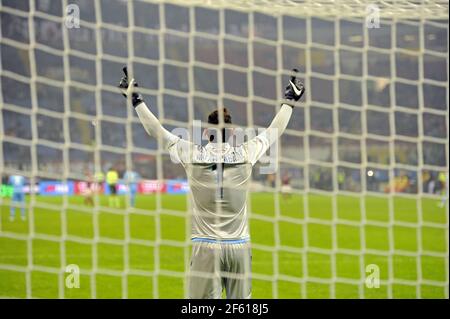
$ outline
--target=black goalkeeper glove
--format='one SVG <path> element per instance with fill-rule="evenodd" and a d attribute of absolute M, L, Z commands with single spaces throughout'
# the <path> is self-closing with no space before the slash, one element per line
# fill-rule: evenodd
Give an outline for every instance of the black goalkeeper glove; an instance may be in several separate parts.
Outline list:
<path fill-rule="evenodd" d="M 143 102 L 143 98 L 141 94 L 135 91 L 135 88 L 139 86 L 133 77 L 129 82 L 127 67 L 125 66 L 123 69 L 124 75 L 120 81 L 118 86 L 121 91 L 122 95 L 126 98 L 131 94 L 131 98 L 133 107 L 137 107 L 139 104 Z"/>
<path fill-rule="evenodd" d="M 303 95 L 305 91 L 305 89 L 303 84 L 298 78 L 297 80 L 296 73 L 299 71 L 296 69 L 292 69 L 293 73 L 291 76 L 289 83 L 286 87 L 285 90 L 285 98 L 289 103 L 285 103 L 293 107 L 293 103 L 299 100 Z"/>

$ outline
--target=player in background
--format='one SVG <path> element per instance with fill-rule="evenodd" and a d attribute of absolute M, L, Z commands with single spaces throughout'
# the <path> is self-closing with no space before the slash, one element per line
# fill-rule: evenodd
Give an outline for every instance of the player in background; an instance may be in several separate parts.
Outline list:
<path fill-rule="evenodd" d="M 118 172 L 113 168 L 115 167 L 111 167 L 107 172 L 106 177 L 106 182 L 108 186 L 110 194 L 109 195 L 108 200 L 108 204 L 110 207 L 114 207 L 119 208 L 120 206 L 120 200 L 118 196 L 117 197 L 118 186 L 117 184 L 119 179 Z"/>
<path fill-rule="evenodd" d="M 446 203 L 448 199 L 448 193 L 447 174 L 444 172 L 439 172 L 438 177 L 438 179 L 441 185 L 440 184 L 441 190 L 441 194 L 442 198 L 439 204 L 440 209 L 441 208 L 444 208 Z"/>
<path fill-rule="evenodd" d="M 282 195 L 283 193 L 283 198 L 285 198 L 286 199 L 291 197 L 291 193 L 292 189 L 291 184 L 291 176 L 289 172 L 288 171 L 284 171 L 286 172 L 283 175 L 281 181 L 282 182 L 281 191 Z"/>
<path fill-rule="evenodd" d="M 10 208 L 10 221 L 14 221 L 16 213 L 16 208 L 20 208 L 21 212 L 21 218 L 23 221 L 26 219 L 25 208 L 25 197 L 24 188 L 26 181 L 25 177 L 18 175 L 12 175 L 9 177 L 8 184 L 13 187 L 12 198 Z"/>
<path fill-rule="evenodd" d="M 338 171 L 337 174 L 338 186 L 339 190 L 344 190 L 346 176 L 344 172 L 342 171 Z"/>
<path fill-rule="evenodd" d="M 93 196 L 94 190 L 94 178 L 93 176 L 87 168 L 85 171 L 86 186 L 83 190 L 84 201 L 84 205 L 89 206 L 94 206 Z"/>
<path fill-rule="evenodd" d="M 99 171 L 94 174 L 94 179 L 93 192 L 97 201 L 98 201 L 98 195 L 103 192 L 104 194 L 104 188 L 105 176 L 103 172 L 101 171 Z"/>
<path fill-rule="evenodd" d="M 138 183 L 140 179 L 140 177 L 138 173 L 132 170 L 128 170 L 124 173 L 123 180 L 126 185 L 127 185 L 129 200 L 129 204 L 131 207 L 135 207 L 136 197 L 136 196 L 138 189 Z"/>
<path fill-rule="evenodd" d="M 213 111 L 208 117 L 208 123 L 216 128 L 216 134 L 212 134 L 213 129 L 208 129 L 209 143 L 205 146 L 192 143 L 166 130 L 146 105 L 141 94 L 137 91 L 135 79 L 129 79 L 126 66 L 123 71 L 125 75 L 121 80 L 119 86 L 123 95 L 131 100 L 141 122 L 149 135 L 160 139 L 162 146 L 170 152 L 171 157 L 184 166 L 187 175 L 190 189 L 189 195 L 192 203 L 191 226 L 192 254 L 189 273 L 188 294 L 189 298 L 221 298 L 223 289 L 225 289 L 227 298 L 251 298 L 251 250 L 248 224 L 247 197 L 251 179 L 252 168 L 284 131 L 292 114 L 295 101 L 299 100 L 305 91 L 303 85 L 293 74 L 285 91 L 285 99 L 279 111 L 268 128 L 245 143 L 232 147 L 225 139 L 225 126 L 231 124 L 231 115 L 225 109 Z M 222 141 L 219 136 L 222 130 Z"/>

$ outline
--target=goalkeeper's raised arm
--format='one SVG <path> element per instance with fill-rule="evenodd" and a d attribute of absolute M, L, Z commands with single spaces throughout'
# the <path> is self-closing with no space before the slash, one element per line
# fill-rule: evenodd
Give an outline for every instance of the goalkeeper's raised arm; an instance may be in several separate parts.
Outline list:
<path fill-rule="evenodd" d="M 140 120 L 148 134 L 155 137 L 155 138 L 162 137 L 164 148 L 168 148 L 179 140 L 179 137 L 171 133 L 163 127 L 159 121 L 147 106 L 143 99 L 142 95 L 137 91 L 138 85 L 134 78 L 129 79 L 128 74 L 127 67 L 123 68 L 124 75 L 120 81 L 119 86 L 123 96 L 127 98 L 131 97 L 131 102 L 137 113 Z"/>
<path fill-rule="evenodd" d="M 290 119 L 295 102 L 299 100 L 303 95 L 305 90 L 304 86 L 301 82 L 297 77 L 297 69 L 293 69 L 293 73 L 290 78 L 289 82 L 285 89 L 285 99 L 280 110 L 276 115 L 267 130 L 262 133 L 263 135 L 266 134 L 269 141 L 269 144 L 272 144 L 276 139 L 280 137 L 286 128 Z M 272 132 L 272 131 L 276 134 L 267 134 Z"/>
<path fill-rule="evenodd" d="M 268 128 L 245 144 L 244 145 L 247 150 L 249 161 L 254 165 L 264 154 L 267 150 L 283 133 L 287 126 L 293 111 L 294 103 L 302 97 L 305 91 L 304 84 L 296 77 L 298 70 L 294 68 L 288 84 L 285 89 L 285 99 L 280 110 L 276 115 Z"/>

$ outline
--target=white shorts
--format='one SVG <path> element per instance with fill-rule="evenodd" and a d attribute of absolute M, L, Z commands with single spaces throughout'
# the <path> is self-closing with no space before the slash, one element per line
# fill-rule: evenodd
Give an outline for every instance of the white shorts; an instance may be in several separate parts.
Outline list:
<path fill-rule="evenodd" d="M 222 243 L 200 242 L 194 242 L 193 245 L 189 276 L 188 274 L 189 286 L 189 299 L 220 299 L 222 296 L 222 290 L 225 289 L 227 299 L 247 299 L 251 298 L 251 250 L 250 243 Z"/>

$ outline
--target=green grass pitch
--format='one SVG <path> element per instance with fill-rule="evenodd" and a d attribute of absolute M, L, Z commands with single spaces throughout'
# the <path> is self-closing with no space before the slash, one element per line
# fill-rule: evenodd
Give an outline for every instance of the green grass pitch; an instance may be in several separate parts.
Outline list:
<path fill-rule="evenodd" d="M 275 195 L 271 193 L 253 193 L 250 199 L 252 214 L 250 225 L 253 248 L 253 298 L 331 298 L 359 298 L 361 293 L 366 298 L 387 298 L 390 290 L 394 298 L 415 298 L 418 291 L 423 298 L 448 298 L 448 286 L 429 285 L 427 281 L 444 283 L 448 280 L 447 209 L 437 207 L 438 200 L 424 198 L 421 202 L 422 216 L 418 213 L 416 200 L 397 197 L 393 199 L 393 217 L 389 213 L 389 200 L 383 197 L 367 197 L 365 201 L 365 218 L 377 224 L 358 227 L 361 220 L 361 206 L 359 197 L 339 196 L 335 199 L 337 209 L 333 217 L 333 197 L 321 195 L 308 195 L 306 205 L 304 196 L 294 195 L 290 198 L 279 197 L 279 217 L 271 221 L 276 215 Z M 185 243 L 189 235 L 189 220 L 184 217 L 188 206 L 185 195 L 163 195 L 161 197 L 161 212 L 155 215 L 156 195 L 138 196 L 137 201 L 138 213 L 130 213 L 129 218 L 100 209 L 97 220 L 91 211 L 68 209 L 63 220 L 60 207 L 62 197 L 36 197 L 37 202 L 53 204 L 53 209 L 34 208 L 34 232 L 37 236 L 28 242 L 19 238 L 30 234 L 29 220 L 9 222 L 9 202 L 4 198 L 1 204 L 0 255 L 0 297 L 26 298 L 26 273 L 15 270 L 24 269 L 30 264 L 38 266 L 30 271 L 28 278 L 31 283 L 31 296 L 38 298 L 58 298 L 58 275 L 42 271 L 42 269 L 61 269 L 62 262 L 61 249 L 65 249 L 65 264 L 78 264 L 83 273 L 92 270 L 94 245 L 88 243 L 94 238 L 96 221 L 98 226 L 97 269 L 120 273 L 126 262 L 131 270 L 153 273 L 158 264 L 162 272 L 151 276 L 131 274 L 127 277 L 128 298 L 183 298 L 185 283 L 183 275 L 189 260 L 190 247 L 177 246 L 170 243 Z M 64 288 L 64 298 L 91 298 L 94 287 L 98 298 L 122 298 L 122 276 L 96 274 L 94 286 L 89 275 L 81 275 L 79 289 Z M 381 280 L 396 279 L 391 288 L 382 282 L 381 287 L 370 289 L 356 282 L 361 279 L 361 265 L 378 264 Z M 416 253 L 420 246 L 424 252 L 435 252 L 438 256 L 423 255 L 419 258 L 401 255 L 399 251 Z M 68 198 L 71 204 L 82 206 L 83 198 L 75 196 Z M 128 229 L 132 243 L 124 245 L 125 229 Z M 418 287 L 407 284 L 420 278 L 426 281 Z M 59 240 L 64 227 L 69 238 L 64 241 Z M 434 224 L 417 228 L 419 220 Z M 39 235 L 53 236 L 56 241 L 43 240 Z M 393 247 L 392 258 L 376 252 L 386 253 Z M 101 206 L 106 206 L 107 198 L 100 197 Z M 340 249 L 338 254 L 330 254 L 332 247 Z M 157 239 L 163 240 L 159 246 L 151 247 Z M 307 207 L 308 222 L 303 224 Z M 278 251 L 270 250 L 278 242 Z M 337 279 L 331 282 L 333 269 Z M 123 257 L 127 248 L 128 260 Z M 363 228 L 366 236 L 360 236 Z M 363 252 L 363 243 L 368 251 Z M 389 221 L 395 223 L 388 228 Z M 421 241 L 417 235 L 420 229 Z M 117 245 L 110 242 L 117 239 Z M 335 224 L 330 223 L 334 216 Z"/>

